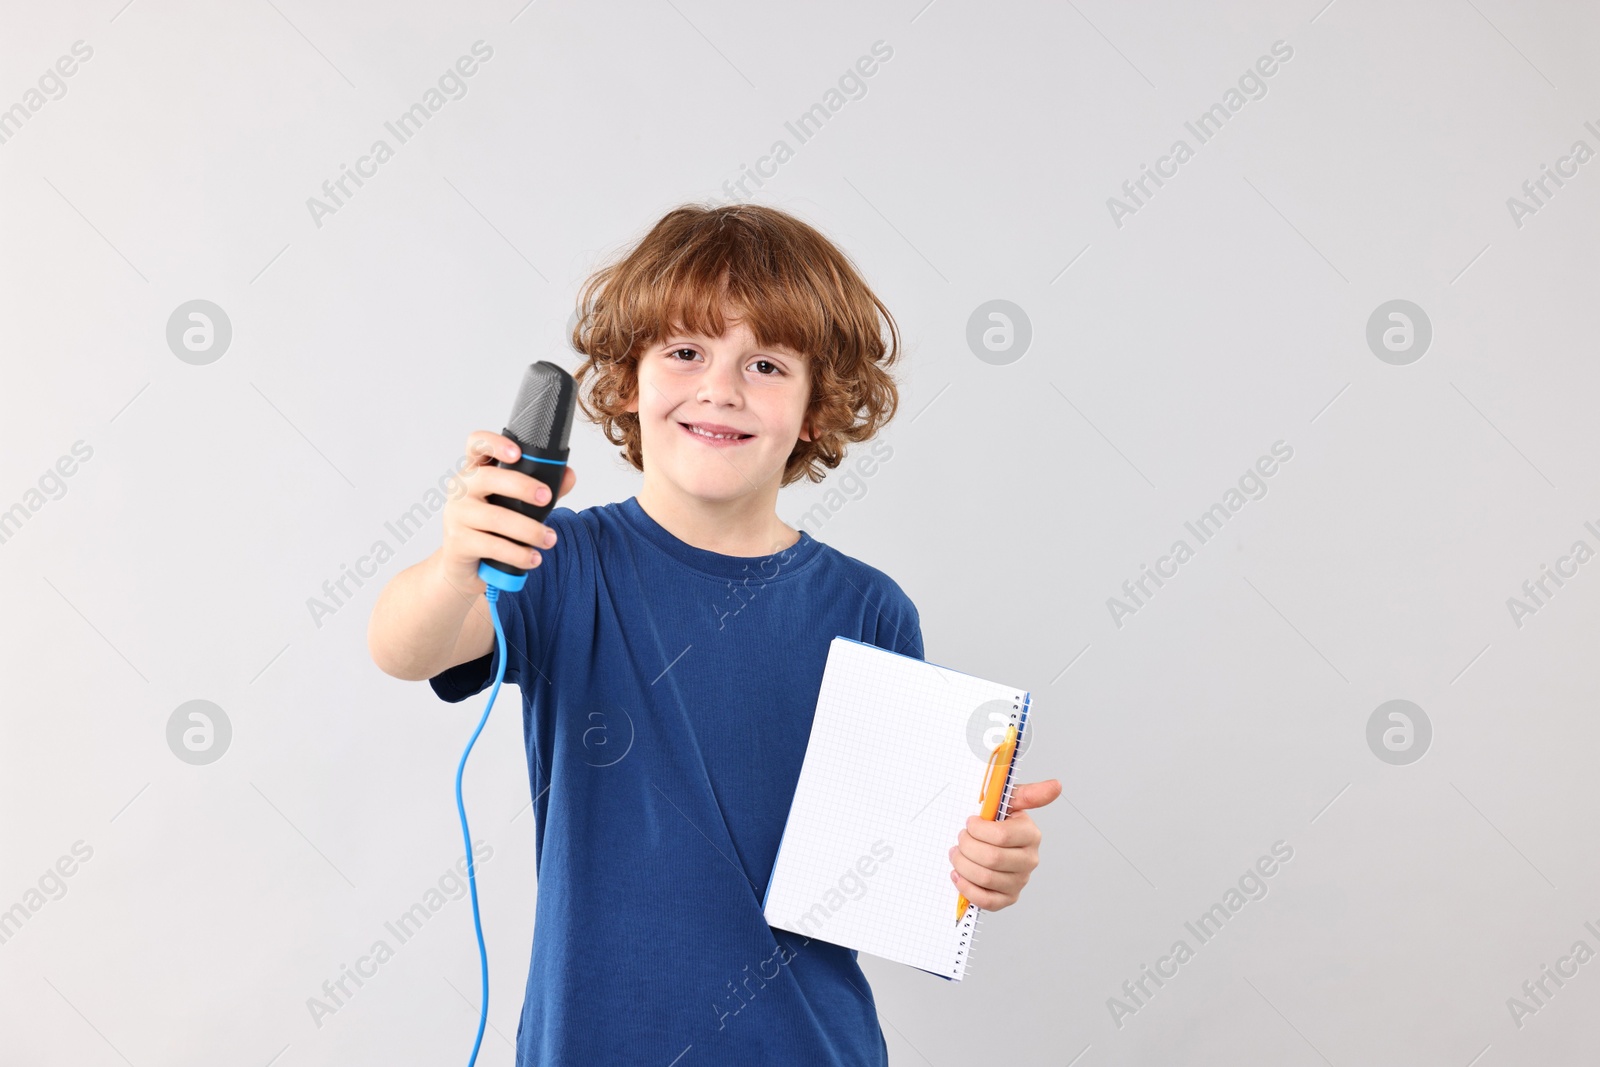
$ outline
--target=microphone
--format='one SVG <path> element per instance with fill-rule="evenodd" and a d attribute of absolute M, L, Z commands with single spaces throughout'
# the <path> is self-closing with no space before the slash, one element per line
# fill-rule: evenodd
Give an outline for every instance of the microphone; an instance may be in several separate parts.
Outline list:
<path fill-rule="evenodd" d="M 512 463 L 495 460 L 496 466 L 513 468 L 546 484 L 550 489 L 550 502 L 541 506 L 496 494 L 487 495 L 488 502 L 508 508 L 542 523 L 554 507 L 565 474 L 577 387 L 569 372 L 551 362 L 542 360 L 527 367 L 504 434 L 522 449 L 521 459 Z M 507 592 L 519 590 L 525 584 L 527 571 L 508 564 L 481 559 L 477 576 L 491 586 Z"/>

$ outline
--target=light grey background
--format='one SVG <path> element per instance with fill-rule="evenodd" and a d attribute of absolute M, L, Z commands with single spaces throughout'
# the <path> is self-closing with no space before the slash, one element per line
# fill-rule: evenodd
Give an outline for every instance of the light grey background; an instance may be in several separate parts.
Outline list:
<path fill-rule="evenodd" d="M 445 474 L 471 429 L 500 427 L 523 365 L 543 357 L 573 365 L 565 328 L 582 278 L 678 202 L 715 200 L 781 138 L 795 153 L 750 198 L 802 214 L 851 254 L 904 327 L 903 410 L 884 435 L 894 454 L 869 477 L 784 490 L 779 515 L 827 542 L 892 574 L 921 609 L 928 659 L 1033 690 L 1035 735 L 1023 779 L 1061 778 L 1065 795 L 1042 812 L 1043 861 L 1017 906 L 987 918 L 967 982 L 955 985 L 865 957 L 894 1064 L 972 1064 L 998 1029 L 1015 1064 L 1574 1064 L 1594 1058 L 1600 959 L 1518 1021 L 1506 1002 L 1600 925 L 1594 643 L 1600 616 L 1600 562 L 1589 561 L 1533 614 L 1516 620 L 1506 602 L 1580 540 L 1600 549 L 1593 324 L 1600 161 L 1589 161 L 1519 224 L 1507 202 L 1600 126 L 1593 5 L 1470 3 L 814 4 L 801 9 L 709 2 L 349 5 L 112 1 L 6 6 L 0 108 L 15 105 L 78 40 L 94 53 L 0 148 L 0 315 L 5 337 L 0 508 L 25 508 L 0 550 L 5 626 L 0 909 L 20 904 L 77 841 L 93 853 L 0 949 L 6 1063 L 267 1065 L 464 1061 L 475 1025 L 478 968 L 468 902 L 454 899 L 320 1027 L 306 1005 L 462 855 L 451 780 L 481 700 L 451 706 L 369 663 L 364 628 L 380 583 L 437 546 L 438 521 L 403 546 L 386 528 Z M 485 1064 L 510 1064 L 537 900 L 515 694 L 492 716 L 466 775 L 493 969 Z M 1279 440 L 1294 456 L 1133 615 L 1115 623 L 1107 604 Z M 306 205 L 479 39 L 494 56 L 319 227 Z M 577 508 L 626 498 L 640 480 L 587 423 L 573 443 Z M 1395 766 L 1368 749 L 1368 717 L 1397 698 L 1424 708 L 1434 733 L 1422 759 Z M 1432 345 L 1407 366 L 1380 361 L 1365 340 L 1374 309 L 1403 298 L 1429 316 Z M 197 298 L 224 309 L 233 337 L 220 359 L 194 366 L 167 347 L 168 317 Z M 193 765 L 168 749 L 168 720 L 192 699 L 223 708 L 233 735 L 220 759 Z M 1294 854 L 1207 945 L 1185 930 L 1279 840 Z M 981 359 L 968 344 L 969 319 L 993 299 L 1025 313 L 1032 343 L 1010 363 Z M 1280 40 L 1294 53 L 1207 144 L 1185 129 Z M 893 53 L 804 145 L 787 128 L 881 40 Z M 398 552 L 336 613 L 314 621 L 307 601 L 382 538 Z M 1106 203 L 1181 137 L 1195 156 L 1118 226 Z M 1108 1002 L 1183 937 L 1196 954 L 1134 1014 L 1115 1020 Z M 52 497 L 27 495 L 80 440 L 92 453 Z"/>

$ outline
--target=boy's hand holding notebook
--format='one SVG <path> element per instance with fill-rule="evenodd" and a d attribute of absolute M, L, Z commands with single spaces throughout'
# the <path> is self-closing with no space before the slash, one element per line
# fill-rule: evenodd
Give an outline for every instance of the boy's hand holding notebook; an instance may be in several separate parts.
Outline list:
<path fill-rule="evenodd" d="M 915 966 L 951 980 L 963 978 L 978 914 L 951 877 L 952 843 L 962 833 L 989 846 L 1016 847 L 1038 833 L 967 822 L 984 811 L 1003 820 L 1009 810 L 1016 759 L 1026 747 L 1029 693 L 839 636 L 831 644 L 807 750 L 763 907 L 769 925 Z M 1031 798 L 1036 805 L 1054 798 L 1040 793 Z M 1057 783 L 1038 784 L 1047 793 Z"/>
<path fill-rule="evenodd" d="M 970 816 L 956 844 L 949 851 L 953 879 L 964 894 L 970 888 L 979 895 L 974 902 L 987 911 L 996 911 L 1016 903 L 1021 890 L 1039 863 L 1038 847 L 1043 835 L 1026 810 L 1041 807 L 1055 800 L 1063 790 L 1058 779 L 1026 783 L 1012 782 L 1005 820 L 991 821 L 979 816 Z"/>

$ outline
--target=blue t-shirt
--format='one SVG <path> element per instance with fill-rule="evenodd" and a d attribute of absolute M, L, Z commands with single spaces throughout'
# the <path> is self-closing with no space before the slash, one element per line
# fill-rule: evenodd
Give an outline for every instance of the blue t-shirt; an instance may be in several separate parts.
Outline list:
<path fill-rule="evenodd" d="M 792 547 L 760 558 L 727 556 L 691 546 L 670 533 L 631 499 L 577 511 L 558 506 L 545 521 L 559 537 L 520 590 L 498 601 L 508 646 L 505 678 L 522 689 L 524 736 L 536 824 L 538 895 L 530 971 L 517 1038 L 517 1067 L 637 1063 L 691 1067 L 727 1064 L 887 1065 L 887 1052 L 873 997 L 853 950 L 769 927 L 761 906 L 803 762 L 830 641 L 839 635 L 923 659 L 919 616 L 913 603 L 889 576 L 801 533 Z M 438 696 L 456 702 L 484 690 L 492 679 L 496 651 L 430 679 Z"/>

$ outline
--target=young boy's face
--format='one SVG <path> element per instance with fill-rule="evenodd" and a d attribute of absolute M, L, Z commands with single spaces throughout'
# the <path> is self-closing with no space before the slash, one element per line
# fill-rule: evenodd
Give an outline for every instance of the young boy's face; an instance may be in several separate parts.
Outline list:
<path fill-rule="evenodd" d="M 646 479 L 665 480 L 659 488 L 707 501 L 728 501 L 752 494 L 776 493 L 786 463 L 798 440 L 811 440 L 806 418 L 811 386 L 809 360 L 786 347 L 760 347 L 747 327 L 724 311 L 725 332 L 719 339 L 676 331 L 642 352 L 637 368 L 638 390 L 626 410 L 638 412 Z M 695 433 L 690 426 L 722 434 L 735 432 L 737 439 L 717 439 Z"/>

